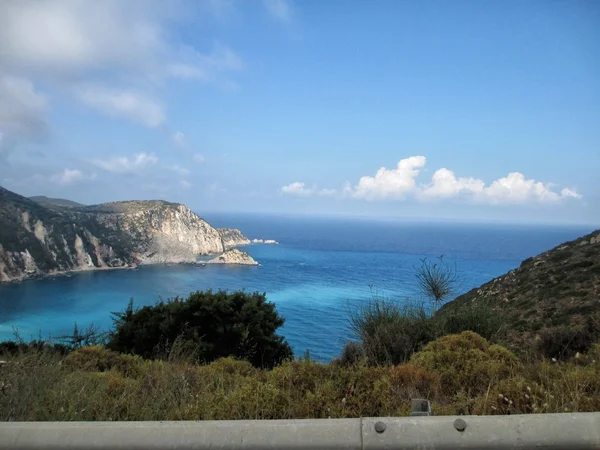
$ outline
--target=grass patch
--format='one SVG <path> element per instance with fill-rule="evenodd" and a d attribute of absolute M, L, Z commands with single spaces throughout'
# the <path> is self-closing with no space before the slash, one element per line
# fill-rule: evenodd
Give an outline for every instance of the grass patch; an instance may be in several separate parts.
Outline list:
<path fill-rule="evenodd" d="M 410 363 L 386 366 L 372 366 L 360 363 L 346 367 L 338 362 L 321 364 L 310 361 L 288 361 L 273 369 L 257 368 L 247 362 L 224 357 L 204 365 L 144 359 L 116 353 L 100 347 L 82 348 L 66 355 L 50 349 L 32 348 L 14 353 L 3 353 L 0 357 L 7 362 L 0 367 L 0 420 L 24 421 L 161 420 L 349 418 L 371 416 L 408 416 L 411 398 L 426 398 L 433 402 L 434 414 L 481 414 L 583 411 L 600 411 L 600 347 L 592 346 L 585 355 L 556 363 L 545 360 L 525 364 L 505 348 L 492 344 L 471 331 L 434 340 L 411 357 Z"/>

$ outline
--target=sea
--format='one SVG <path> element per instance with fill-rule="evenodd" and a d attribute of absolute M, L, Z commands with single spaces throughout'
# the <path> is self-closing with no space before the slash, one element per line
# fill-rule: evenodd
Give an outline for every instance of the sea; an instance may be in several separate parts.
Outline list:
<path fill-rule="evenodd" d="M 75 322 L 80 330 L 92 325 L 101 330 L 108 330 L 112 323 L 110 312 L 122 311 L 131 298 L 136 306 L 150 305 L 160 300 L 188 294 L 198 290 L 240 290 L 264 292 L 286 322 L 277 332 L 286 338 L 298 357 L 308 352 L 311 358 L 325 362 L 339 355 L 345 342 L 353 337 L 348 325 L 349 315 L 373 296 L 403 303 L 426 301 L 417 290 L 415 270 L 423 258 L 435 259 L 439 257 L 456 269 L 459 279 L 457 295 L 480 285 L 519 266 L 521 260 L 593 231 L 593 227 L 569 226 L 464 224 L 439 222 L 309 217 L 245 214 L 211 214 L 202 216 L 215 226 L 238 228 L 250 238 L 275 239 L 280 245 L 254 244 L 243 248 L 259 262 L 260 266 L 194 265 L 158 265 L 141 267 L 137 270 L 93 271 L 0 285 L 0 341 L 14 339 L 17 332 L 21 339 L 52 339 L 72 333 Z"/>

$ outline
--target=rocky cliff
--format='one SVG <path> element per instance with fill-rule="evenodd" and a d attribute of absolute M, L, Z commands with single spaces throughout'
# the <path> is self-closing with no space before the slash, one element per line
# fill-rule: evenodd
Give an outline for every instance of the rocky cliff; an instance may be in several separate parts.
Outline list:
<path fill-rule="evenodd" d="M 90 206 L 71 205 L 64 207 L 55 203 L 49 206 L 26 198 L 0 187 L 0 282 L 19 280 L 29 277 L 73 271 L 129 267 L 138 264 L 174 262 L 195 262 L 196 256 L 224 252 L 225 248 L 220 232 L 184 205 L 160 201 L 137 201 L 119 202 Z"/>
<path fill-rule="evenodd" d="M 217 230 L 222 238 L 223 244 L 226 249 L 251 244 L 251 241 L 247 237 L 242 234 L 240 230 L 236 229 L 226 228 L 218 228 Z"/>
<path fill-rule="evenodd" d="M 232 248 L 227 250 L 222 254 L 208 261 L 208 263 L 215 264 L 228 264 L 251 265 L 259 265 L 249 254 L 236 248 Z"/>

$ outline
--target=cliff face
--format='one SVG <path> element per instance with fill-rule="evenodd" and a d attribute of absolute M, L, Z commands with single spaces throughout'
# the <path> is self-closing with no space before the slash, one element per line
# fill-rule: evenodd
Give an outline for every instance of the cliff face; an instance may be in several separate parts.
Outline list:
<path fill-rule="evenodd" d="M 183 205 L 159 201 L 136 201 L 111 203 L 92 206 L 48 207 L 0 187 L 0 282 L 19 280 L 33 276 L 74 271 L 124 267 L 136 264 L 174 262 L 194 262 L 197 255 L 220 253 L 225 250 L 220 232 Z"/>
<path fill-rule="evenodd" d="M 116 232 L 124 233 L 132 239 L 133 251 L 133 256 L 139 263 L 190 262 L 195 261 L 196 256 L 222 252 L 224 248 L 221 236 L 217 230 L 190 210 L 185 205 L 156 201 L 146 201 L 142 202 L 123 202 L 101 205 L 97 208 L 96 219 L 104 226 Z"/>
<path fill-rule="evenodd" d="M 226 228 L 218 228 L 217 230 L 222 238 L 223 244 L 226 249 L 231 248 L 238 246 L 248 245 L 252 243 L 247 237 L 242 234 L 240 230 L 236 229 Z"/>

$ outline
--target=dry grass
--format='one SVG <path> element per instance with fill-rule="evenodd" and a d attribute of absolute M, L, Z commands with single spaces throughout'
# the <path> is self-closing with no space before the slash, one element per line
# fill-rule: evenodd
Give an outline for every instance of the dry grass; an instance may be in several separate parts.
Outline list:
<path fill-rule="evenodd" d="M 565 362 L 521 362 L 504 348 L 493 345 L 473 333 L 466 332 L 459 335 L 448 336 L 431 343 L 413 356 L 410 364 L 374 368 L 360 363 L 347 367 L 338 363 L 320 364 L 309 361 L 288 362 L 272 370 L 256 369 L 247 362 L 226 358 L 204 365 L 164 361 L 148 361 L 141 358 L 115 353 L 98 346 L 82 348 L 64 357 L 46 348 L 2 356 L 7 363 L 0 367 L 0 420 L 187 420 L 232 419 L 341 418 L 372 416 L 403 416 L 409 413 L 410 398 L 427 398 L 432 401 L 435 414 L 504 414 L 600 410 L 600 344 L 586 354 Z"/>

